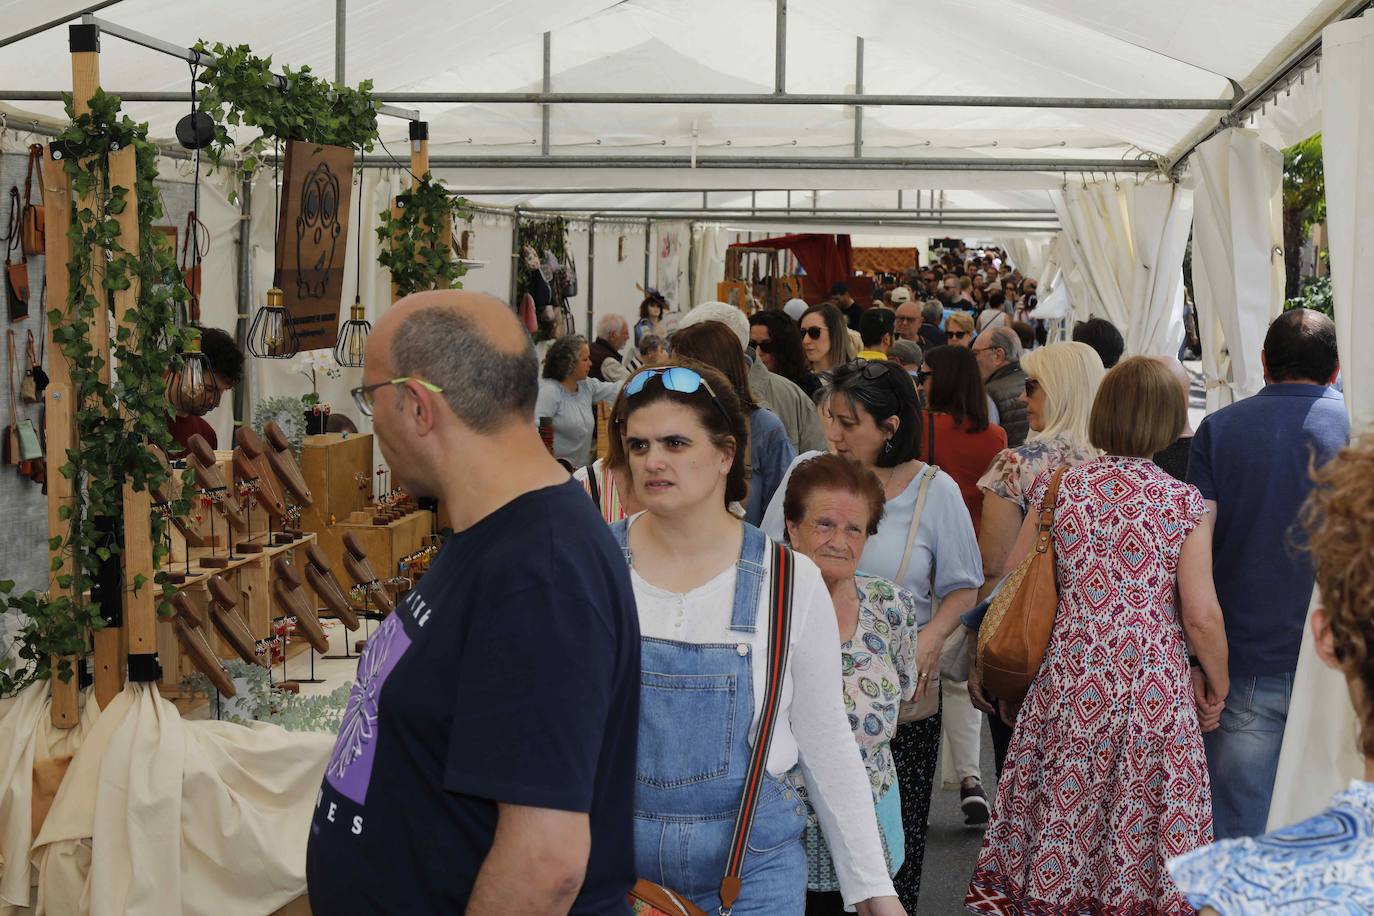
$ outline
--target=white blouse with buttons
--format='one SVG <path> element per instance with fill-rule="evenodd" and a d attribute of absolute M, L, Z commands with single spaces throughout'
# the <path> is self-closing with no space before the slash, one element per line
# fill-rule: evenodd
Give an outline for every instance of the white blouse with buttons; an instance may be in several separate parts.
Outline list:
<path fill-rule="evenodd" d="M 817 567 L 806 557 L 796 553 L 789 666 L 784 678 L 779 719 L 770 750 L 767 770 L 779 778 L 800 763 L 813 806 L 834 857 L 845 903 L 894 894 L 886 868 L 867 773 L 844 711 L 838 625 L 831 599 Z M 754 713 L 750 731 L 751 745 L 755 736 L 765 687 L 769 588 L 767 578 L 760 592 L 756 633 L 748 634 L 730 630 L 736 570 L 733 564 L 714 578 L 684 595 L 656 587 L 631 570 L 642 636 L 685 643 L 724 645 L 734 643 L 740 656 L 752 655 L 759 661 L 752 666 Z M 765 562 L 771 576 L 771 551 Z"/>

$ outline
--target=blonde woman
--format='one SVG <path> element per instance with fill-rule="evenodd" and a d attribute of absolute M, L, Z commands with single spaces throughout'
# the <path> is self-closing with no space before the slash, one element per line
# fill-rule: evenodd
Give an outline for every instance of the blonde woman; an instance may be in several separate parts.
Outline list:
<path fill-rule="evenodd" d="M 945 325 L 945 329 L 949 345 L 966 348 L 971 348 L 974 337 L 974 319 L 967 311 L 957 310 L 948 314 Z"/>
<path fill-rule="evenodd" d="M 984 495 L 979 539 L 984 575 L 980 598 L 986 597 L 1003 574 L 1008 557 L 1026 515 L 1031 486 L 1044 471 L 1088 461 L 1100 454 L 1089 439 L 1088 422 L 1094 398 L 1105 371 L 1095 350 L 1085 344 L 1062 341 L 1024 354 L 1020 364 L 1027 377 L 1021 400 L 1026 404 L 1030 432 L 1024 445 L 1001 451 L 977 484 Z M 997 771 L 1000 777 L 1012 728 L 994 714 L 990 718 Z M 970 682 L 970 694 L 976 706 L 986 712 L 994 712 L 981 693 L 975 673 Z"/>

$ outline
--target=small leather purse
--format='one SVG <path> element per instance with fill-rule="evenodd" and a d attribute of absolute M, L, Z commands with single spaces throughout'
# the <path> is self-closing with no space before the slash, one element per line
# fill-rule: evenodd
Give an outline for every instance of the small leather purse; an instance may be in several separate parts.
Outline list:
<path fill-rule="evenodd" d="M 21 224 L 22 253 L 25 257 L 45 254 L 45 221 L 42 201 L 41 168 L 43 149 L 40 144 L 33 144 L 29 146 Z M 32 203 L 32 190 L 35 171 L 39 174 L 40 183 L 39 192 L 40 202 L 36 204 Z"/>
<path fill-rule="evenodd" d="M 977 655 L 984 689 L 988 694 L 1009 702 L 1019 702 L 1024 698 L 1042 663 L 1048 646 L 1057 610 L 1058 599 L 1056 557 L 1053 545 L 1052 528 L 1061 480 L 1066 469 L 1066 464 L 1055 471 L 1048 488 L 1040 515 L 1038 533 L 1034 548 L 1009 576 L 992 602 L 979 631 Z"/>
<path fill-rule="evenodd" d="M 17 261 L 12 256 L 21 246 L 20 235 L 21 205 L 17 187 L 12 186 L 10 193 L 11 206 L 8 224 L 7 243 L 5 266 L 5 289 L 8 318 L 10 322 L 20 321 L 28 316 L 29 286 L 27 264 L 20 250 Z"/>

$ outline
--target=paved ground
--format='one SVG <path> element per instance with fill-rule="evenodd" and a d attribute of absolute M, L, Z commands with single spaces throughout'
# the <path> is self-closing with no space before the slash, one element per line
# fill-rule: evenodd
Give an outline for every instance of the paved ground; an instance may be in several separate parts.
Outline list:
<path fill-rule="evenodd" d="M 983 828 L 965 826 L 963 815 L 958 806 L 959 796 L 958 790 L 937 788 L 932 799 L 929 828 L 918 916 L 949 916 L 963 912 L 962 903 L 983 837 Z M 991 739 L 985 720 L 981 748 L 984 787 L 990 799 L 995 799 L 995 775 Z"/>

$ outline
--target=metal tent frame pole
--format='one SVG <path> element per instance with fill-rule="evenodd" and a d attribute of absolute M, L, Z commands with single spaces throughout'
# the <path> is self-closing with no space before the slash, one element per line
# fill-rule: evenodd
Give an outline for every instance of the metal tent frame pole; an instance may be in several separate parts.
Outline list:
<path fill-rule="evenodd" d="M 567 169 L 590 168 L 701 169 L 752 169 L 922 171 L 1033 171 L 1059 174 L 1090 172 L 1123 173 L 1156 172 L 1160 166 L 1152 159 L 997 158 L 894 157 L 742 156 L 693 157 L 686 155 L 531 156 L 527 155 L 450 155 L 432 157 L 431 168 L 490 169 Z"/>

